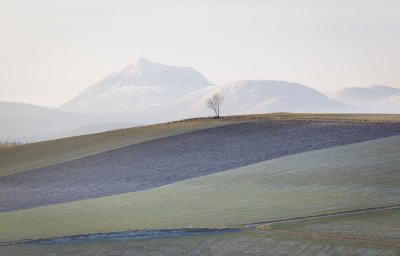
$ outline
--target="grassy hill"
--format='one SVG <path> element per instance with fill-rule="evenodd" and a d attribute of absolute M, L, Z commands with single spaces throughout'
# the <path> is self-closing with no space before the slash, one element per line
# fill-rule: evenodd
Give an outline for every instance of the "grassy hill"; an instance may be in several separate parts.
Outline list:
<path fill-rule="evenodd" d="M 228 124 L 265 119 L 280 120 L 340 121 L 372 122 L 370 121 L 400 122 L 400 115 L 396 114 L 310 114 L 275 113 L 271 114 L 247 115 L 222 117 L 221 119 L 203 118 L 198 118 L 163 124 L 137 127 L 87 135 L 78 136 L 67 138 L 28 144 L 0 150 L 0 176 L 12 174 L 28 170 L 52 165 L 96 154 L 110 150 L 134 144 L 178 134 L 215 127 Z"/>
<path fill-rule="evenodd" d="M 384 123 L 313 122 L 296 120 L 292 121 L 279 121 L 263 120 L 261 121 L 250 121 L 206 129 L 149 141 L 120 148 L 67 162 L 10 175 L 0 177 L 0 212 L 24 209 L 52 204 L 74 201 L 150 189 L 182 180 L 215 173 L 297 153 L 348 144 L 396 135 L 400 135 L 400 125 Z"/>
<path fill-rule="evenodd" d="M 61 236 L 77 234 L 129 230 L 236 225 L 241 224 L 326 213 L 394 204 L 399 203 L 400 165 L 400 136 L 396 136 L 343 146 L 307 152 L 263 162 L 224 172 L 181 181 L 153 189 L 112 196 L 4 213 L 0 214 L 0 241 L 7 241 Z"/>
<path fill-rule="evenodd" d="M 280 234 L 309 236 L 316 234 L 322 238 L 328 238 L 341 240 L 350 239 L 372 243 L 381 244 L 397 244 L 400 249 L 400 241 L 398 240 L 400 233 L 400 208 L 395 208 L 393 209 L 385 209 L 376 211 L 366 212 L 348 215 L 336 216 L 325 218 L 319 218 L 281 223 L 258 227 L 259 230 L 265 230 L 271 233 Z"/>
<path fill-rule="evenodd" d="M 398 239 L 400 231 L 400 217 L 399 210 L 385 210 L 377 212 L 347 216 L 309 220 L 302 220 L 283 225 L 261 226 L 256 229 L 247 229 L 221 234 L 205 234 L 194 236 L 181 236 L 151 239 L 115 240 L 110 242 L 68 243 L 55 244 L 45 243 L 22 245 L 0 246 L 0 255 L 10 256 L 15 255 L 29 255 L 33 256 L 52 255 L 67 255 L 76 254 L 92 256 L 125 255 L 149 255 L 153 256 L 178 255 L 219 255 L 223 256 L 264 255 L 268 256 L 285 255 L 307 256 L 312 255 L 341 255 L 398 256 L 400 252 L 400 243 Z"/>
<path fill-rule="evenodd" d="M 47 166 L 72 160 L 118 148 L 147 141 L 198 130 L 229 124 L 229 121 L 211 120 L 205 121 L 192 121 L 171 123 L 137 127 L 93 134 L 72 137 L 54 140 L 28 144 L 0 150 L 0 176 L 8 175 L 28 170 Z"/>

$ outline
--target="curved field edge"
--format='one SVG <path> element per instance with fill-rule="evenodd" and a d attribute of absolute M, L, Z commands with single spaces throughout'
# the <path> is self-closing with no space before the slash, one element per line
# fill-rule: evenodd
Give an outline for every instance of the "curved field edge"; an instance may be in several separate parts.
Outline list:
<path fill-rule="evenodd" d="M 307 237 L 312 235 L 316 238 L 321 238 L 343 240 L 367 241 L 369 244 L 374 242 L 378 243 L 396 244 L 400 250 L 400 207 L 387 209 L 380 209 L 373 211 L 361 212 L 345 215 L 341 215 L 319 218 L 315 218 L 303 220 L 264 225 L 259 225 L 257 229 L 266 231 L 272 233 Z"/>
<path fill-rule="evenodd" d="M 282 120 L 336 121 L 353 121 L 358 122 L 363 121 L 368 122 L 372 121 L 393 122 L 400 122 L 400 114 L 318 114 L 296 113 L 273 113 L 269 114 L 226 116 L 220 119 L 206 118 L 196 118 L 168 123 L 130 128 L 79 136 L 28 144 L 9 148 L 4 148 L 0 150 L 0 176 L 3 176 L 38 168 L 44 167 L 77 159 L 130 145 L 170 136 L 230 124 L 263 119 Z"/>
<path fill-rule="evenodd" d="M 0 255 L 8 256 L 21 255 L 39 256 L 40 255 L 89 255 L 94 256 L 127 255 L 154 256 L 163 255 L 208 255 L 231 256 L 254 255 L 295 255 L 300 256 L 319 255 L 332 256 L 343 255 L 398 256 L 400 249 L 392 247 L 379 245 L 344 241 L 342 240 L 336 241 L 304 237 L 279 235 L 262 232 L 245 231 L 212 235 L 183 236 L 152 239 L 128 240 L 105 242 L 57 244 L 39 244 L 19 245 L 0 246 Z"/>
<path fill-rule="evenodd" d="M 400 150 L 400 135 L 381 139 L 297 154 L 228 171 L 182 181 L 154 189 L 94 199 L 4 213 L 0 214 L 0 242 L 63 236 L 90 233 L 100 233 L 129 230 L 164 229 L 199 227 L 216 227 L 243 224 L 365 208 L 398 204 L 400 200 Z"/>
<path fill-rule="evenodd" d="M 0 176 L 4 176 L 29 170 L 48 166 L 81 158 L 92 155 L 127 146 L 148 141 L 185 133 L 206 129 L 230 124 L 232 122 L 216 120 L 210 120 L 206 122 L 202 121 L 192 121 L 169 123 L 129 128 L 93 134 L 40 142 L 2 149 L 0 151 Z"/>
<path fill-rule="evenodd" d="M 296 121 L 278 121 L 263 120 L 256 122 L 246 122 L 207 129 L 136 144 L 68 162 L 11 175 L 0 177 L 0 212 L 13 211 L 43 206 L 114 195 L 155 188 L 178 181 L 233 169 L 293 154 L 386 137 L 400 134 L 400 125 L 385 123 L 314 122 Z"/>
<path fill-rule="evenodd" d="M 294 221 L 286 223 L 259 225 L 254 229 L 217 230 L 196 230 L 192 233 L 179 230 L 175 233 L 170 231 L 156 231 L 138 232 L 139 237 L 114 236 L 106 238 L 102 236 L 98 239 L 93 239 L 91 234 L 89 239 L 79 240 L 74 239 L 68 240 L 58 238 L 53 241 L 34 241 L 22 244 L 0 245 L 0 255 L 43 255 L 48 254 L 63 255 L 73 251 L 75 255 L 94 255 L 98 256 L 114 254 L 151 255 L 273 255 L 316 255 L 320 254 L 331 255 L 398 255 L 400 251 L 400 208 L 394 209 L 383 209 L 367 212 L 359 212 L 354 214 Z"/>

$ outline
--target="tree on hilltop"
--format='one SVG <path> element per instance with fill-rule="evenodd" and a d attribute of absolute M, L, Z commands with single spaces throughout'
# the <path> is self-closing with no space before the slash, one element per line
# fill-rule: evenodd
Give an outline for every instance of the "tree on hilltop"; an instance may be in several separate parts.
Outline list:
<path fill-rule="evenodd" d="M 215 94 L 209 98 L 208 98 L 206 103 L 207 107 L 211 109 L 215 114 L 215 118 L 219 118 L 220 117 L 220 113 L 221 105 L 222 105 L 224 101 L 224 97 L 221 94 L 217 93 Z"/>

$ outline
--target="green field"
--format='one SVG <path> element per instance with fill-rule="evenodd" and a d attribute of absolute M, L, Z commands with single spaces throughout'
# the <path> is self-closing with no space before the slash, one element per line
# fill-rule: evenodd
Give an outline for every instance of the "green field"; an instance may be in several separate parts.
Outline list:
<path fill-rule="evenodd" d="M 243 229 L 232 233 L 174 237 L 118 241 L 56 244 L 35 244 L 0 246 L 0 255 L 4 256 L 25 255 L 37 256 L 42 255 L 80 255 L 95 256 L 118 255 L 150 255 L 154 256 L 163 255 L 220 255 L 224 256 L 259 255 L 296 255 L 300 256 L 319 255 L 355 255 L 398 256 L 400 252 L 400 214 L 399 210 L 380 210 L 375 212 L 328 218 L 321 218 L 310 220 L 303 220 L 287 223 L 252 229 Z M 385 230 L 389 231 L 389 237 Z"/>
<path fill-rule="evenodd" d="M 400 140 L 400 136 L 381 139 L 293 155 L 224 172 L 183 181 L 153 189 L 107 197 L 36 208 L 0 214 L 0 241 L 10 241 L 63 236 L 77 234 L 129 230 L 225 226 L 319 214 L 394 204 L 398 204 L 400 200 Z"/>
<path fill-rule="evenodd" d="M 319 255 L 334 256 L 343 255 L 376 256 L 398 256 L 400 253 L 400 249 L 391 247 L 370 245 L 366 244 L 343 242 L 344 241 L 336 242 L 314 239 L 308 239 L 293 237 L 272 235 L 268 234 L 246 232 L 248 233 L 235 233 L 219 235 L 213 235 L 195 236 L 145 240 L 97 243 L 79 243 L 55 245 L 16 245 L 4 247 L 0 247 L 0 256 L 28 255 L 32 256 L 55 255 L 61 256 L 72 255 L 99 256 L 120 255 L 160 256 L 171 255 L 212 255 L 231 256 L 254 255 L 263 255 L 267 256 L 271 255 L 295 255 L 302 256 Z"/>
<path fill-rule="evenodd" d="M 348 215 L 337 216 L 333 217 L 319 218 L 297 221 L 268 225 L 267 229 L 272 232 L 281 230 L 288 231 L 288 234 L 316 234 L 322 238 L 328 238 L 342 240 L 357 240 L 369 242 L 383 243 L 384 242 L 396 244 L 400 249 L 400 208 L 390 209 L 379 210 Z"/>

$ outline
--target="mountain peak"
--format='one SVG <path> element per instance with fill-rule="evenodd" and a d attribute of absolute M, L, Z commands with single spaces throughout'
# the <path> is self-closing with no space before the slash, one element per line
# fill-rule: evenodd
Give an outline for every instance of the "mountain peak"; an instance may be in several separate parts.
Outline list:
<path fill-rule="evenodd" d="M 143 64 L 149 63 L 151 62 L 147 59 L 143 57 L 139 57 L 141 58 L 137 59 L 135 63 L 138 65 Z"/>
<path fill-rule="evenodd" d="M 132 64 L 130 65 L 133 65 L 137 67 L 144 67 L 146 65 L 152 64 L 157 65 L 157 64 L 152 62 L 145 58 L 141 57 L 138 59 Z"/>
<path fill-rule="evenodd" d="M 123 105 L 121 102 L 125 101 L 127 106 L 135 104 L 141 104 L 145 102 L 151 101 L 150 98 L 154 98 L 153 103 L 160 103 L 160 97 L 167 100 L 171 98 L 202 89 L 212 84 L 201 74 L 193 68 L 167 65 L 152 62 L 144 58 L 140 58 L 135 62 L 128 65 L 119 71 L 114 72 L 90 87 L 84 91 L 79 95 L 62 106 L 62 108 L 69 110 L 75 110 L 83 108 L 85 106 L 93 105 L 94 111 L 99 105 L 110 106 Z"/>
<path fill-rule="evenodd" d="M 155 64 L 146 59 L 142 57 L 141 57 L 134 62 L 126 66 L 121 70 L 117 73 L 126 73 L 128 74 L 135 73 L 135 71 L 137 71 L 146 68 L 144 67 L 150 64 Z"/>

